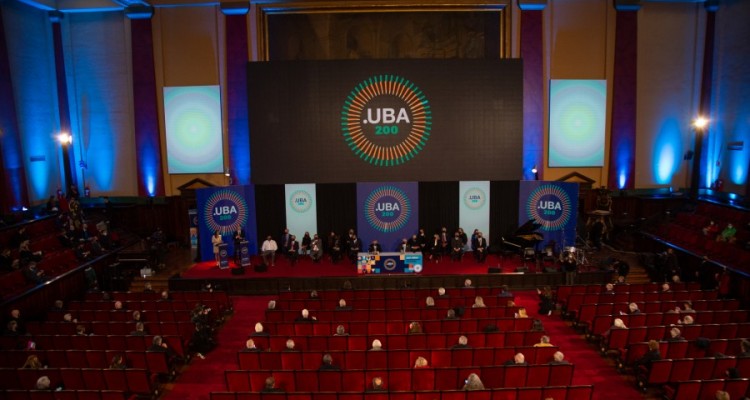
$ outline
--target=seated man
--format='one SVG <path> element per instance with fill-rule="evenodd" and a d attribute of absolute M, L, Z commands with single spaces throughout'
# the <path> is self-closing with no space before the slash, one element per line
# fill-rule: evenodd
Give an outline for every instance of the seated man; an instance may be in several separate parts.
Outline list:
<path fill-rule="evenodd" d="M 272 266 L 275 266 L 275 254 L 278 249 L 277 243 L 273 239 L 271 235 L 268 235 L 266 239 L 263 243 L 261 248 L 261 252 L 264 264 Z"/>
<path fill-rule="evenodd" d="M 292 266 L 294 266 L 298 258 L 300 247 L 299 243 L 296 239 L 296 235 L 291 235 L 289 245 L 287 250 L 287 254 L 289 259 Z"/>
<path fill-rule="evenodd" d="M 474 254 L 476 261 L 480 263 L 484 262 L 487 256 L 487 243 L 486 239 L 482 236 L 482 232 L 477 232 L 476 238 L 472 243 Z"/>
<path fill-rule="evenodd" d="M 524 366 L 528 365 L 525 361 L 525 357 L 522 353 L 518 353 L 514 356 L 513 360 L 506 361 L 503 365 L 508 366 Z"/>
<path fill-rule="evenodd" d="M 319 234 L 315 234 L 311 242 L 310 249 L 310 255 L 313 262 L 315 263 L 319 262 L 323 255 L 323 249 L 322 242 L 318 235 Z"/>
<path fill-rule="evenodd" d="M 352 310 L 352 307 L 347 305 L 347 304 L 344 298 L 340 299 L 337 307 L 336 308 L 337 311 L 348 311 Z"/>
<path fill-rule="evenodd" d="M 453 261 L 460 261 L 463 253 L 463 243 L 458 233 L 455 233 L 450 245 L 451 247 L 451 257 Z"/>
<path fill-rule="evenodd" d="M 729 223 L 725 229 L 717 236 L 716 241 L 721 242 L 725 242 L 734 243 L 736 239 L 735 236 L 737 231 L 733 224 Z"/>
<path fill-rule="evenodd" d="M 257 347 L 253 339 L 248 339 L 245 344 L 245 347 L 240 351 L 243 352 L 257 352 L 261 351 L 261 349 Z"/>
<path fill-rule="evenodd" d="M 468 345 L 468 339 L 466 336 L 462 335 L 458 338 L 458 343 L 452 346 L 452 349 L 468 349 L 472 348 Z"/>
<path fill-rule="evenodd" d="M 340 370 L 340 368 L 332 363 L 333 360 L 331 354 L 325 354 L 322 359 L 322 363 L 320 367 L 319 366 L 319 371 L 336 371 Z"/>
<path fill-rule="evenodd" d="M 374 239 L 368 248 L 368 252 L 373 254 L 377 254 L 381 252 L 382 252 L 382 247 L 379 243 L 377 239 Z"/>
<path fill-rule="evenodd" d="M 283 390 L 279 388 L 275 387 L 275 378 L 272 376 L 270 376 L 265 379 L 264 386 L 262 390 L 263 393 L 276 393 L 283 392 Z"/>
<path fill-rule="evenodd" d="M 403 253 L 409 251 L 409 247 L 408 240 L 405 238 L 404 237 L 399 245 L 398 244 L 397 251 Z"/>
<path fill-rule="evenodd" d="M 409 251 L 414 252 L 421 252 L 422 249 L 420 241 L 417 235 L 415 233 L 408 241 L 408 243 Z"/>
<path fill-rule="evenodd" d="M 349 258 L 352 263 L 356 263 L 358 254 L 361 250 L 362 246 L 361 238 L 360 240 L 356 235 L 352 235 L 351 239 L 348 244 L 349 250 Z"/>
<path fill-rule="evenodd" d="M 548 363 L 551 365 L 565 365 L 570 363 L 568 361 L 564 359 L 564 355 L 562 352 L 558 351 L 553 354 L 553 360 Z"/>

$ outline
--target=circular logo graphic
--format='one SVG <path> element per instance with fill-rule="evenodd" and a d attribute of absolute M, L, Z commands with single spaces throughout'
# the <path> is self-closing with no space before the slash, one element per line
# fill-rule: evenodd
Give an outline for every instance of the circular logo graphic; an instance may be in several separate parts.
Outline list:
<path fill-rule="evenodd" d="M 474 187 L 466 191 L 464 195 L 464 202 L 466 206 L 470 209 L 476 210 L 480 209 L 485 205 L 486 201 L 486 196 L 484 191 L 478 188 Z"/>
<path fill-rule="evenodd" d="M 364 80 L 351 91 L 344 103 L 341 116 L 341 124 L 344 140 L 356 156 L 373 165 L 384 167 L 400 165 L 414 158 L 424 147 L 430 136 L 432 117 L 429 101 L 417 86 L 403 77 L 392 75 L 377 75 Z"/>
<path fill-rule="evenodd" d="M 303 190 L 297 190 L 291 194 L 289 200 L 291 208 L 296 212 L 300 213 L 304 213 L 308 211 L 312 206 L 312 196 L 307 192 Z"/>
<path fill-rule="evenodd" d="M 384 261 L 384 268 L 389 271 L 393 271 L 396 268 L 397 264 L 395 260 L 389 258 Z"/>
<path fill-rule="evenodd" d="M 241 250 L 241 254 L 244 256 L 248 254 L 249 252 L 248 248 L 246 247 L 242 247 Z"/>
<path fill-rule="evenodd" d="M 419 273 L 421 272 L 423 268 L 421 264 L 415 264 L 413 267 L 413 269 L 415 273 Z"/>
<path fill-rule="evenodd" d="M 411 215 L 411 206 L 407 195 L 400 189 L 394 186 L 382 186 L 372 191 L 366 199 L 364 203 L 364 208 L 365 218 L 372 227 L 380 232 L 387 233 L 398 231 L 408 222 Z"/>
<path fill-rule="evenodd" d="M 219 231 L 220 235 L 226 235 L 246 225 L 248 217 L 248 209 L 244 198 L 234 191 L 223 189 L 212 194 L 207 200 L 203 210 L 204 222 L 211 232 Z"/>
<path fill-rule="evenodd" d="M 221 250 L 220 252 L 220 256 L 223 257 L 227 257 L 228 253 L 227 250 Z"/>
<path fill-rule="evenodd" d="M 555 231 L 565 227 L 571 216 L 571 202 L 566 192 L 557 186 L 548 184 L 537 187 L 530 195 L 526 207 L 527 215 L 529 219 L 535 219 L 537 223 L 542 224 L 541 229 L 545 231 Z"/>

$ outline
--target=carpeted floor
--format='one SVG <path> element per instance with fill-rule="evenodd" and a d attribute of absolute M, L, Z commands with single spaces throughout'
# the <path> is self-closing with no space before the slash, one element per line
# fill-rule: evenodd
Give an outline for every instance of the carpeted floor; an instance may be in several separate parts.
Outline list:
<path fill-rule="evenodd" d="M 218 347 L 203 360 L 195 358 L 163 397 L 167 400 L 188 399 L 209 399 L 211 391 L 225 391 L 224 370 L 238 368 L 236 355 L 254 326 L 255 322 L 263 320 L 265 307 L 272 296 L 256 296 L 254 297 L 233 297 L 235 312 L 218 334 Z M 617 398 L 619 400 L 644 399 L 643 395 L 635 388 L 631 378 L 618 374 L 611 362 L 601 357 L 582 335 L 577 332 L 558 316 L 536 315 L 537 294 L 532 291 L 515 292 L 517 304 L 527 307 L 530 316 L 542 320 L 553 344 L 557 345 L 569 360 L 575 365 L 574 384 L 580 385 L 593 384 L 595 387 L 593 400 Z"/>

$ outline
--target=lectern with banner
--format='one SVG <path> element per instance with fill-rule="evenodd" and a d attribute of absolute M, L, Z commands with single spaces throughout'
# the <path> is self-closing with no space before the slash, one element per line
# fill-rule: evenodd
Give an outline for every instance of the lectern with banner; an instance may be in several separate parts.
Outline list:
<path fill-rule="evenodd" d="M 225 243 L 223 243 L 218 245 L 219 253 L 219 268 L 221 269 L 225 269 L 229 268 L 229 258 L 228 245 Z"/>
<path fill-rule="evenodd" d="M 249 249 L 248 245 L 248 241 L 244 240 L 239 243 L 240 249 L 239 248 L 240 256 L 240 265 L 243 267 L 247 267 L 251 265 Z"/>
<path fill-rule="evenodd" d="M 422 253 L 381 252 L 376 254 L 370 253 L 358 253 L 357 262 L 357 273 L 362 275 L 377 274 L 417 274 L 422 272 L 423 268 L 423 258 Z"/>

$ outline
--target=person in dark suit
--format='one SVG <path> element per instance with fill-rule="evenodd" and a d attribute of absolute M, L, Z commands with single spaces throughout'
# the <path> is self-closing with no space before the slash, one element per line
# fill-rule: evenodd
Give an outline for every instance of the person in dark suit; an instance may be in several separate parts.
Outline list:
<path fill-rule="evenodd" d="M 508 366 L 524 366 L 528 365 L 525 361 L 525 356 L 521 353 L 517 353 L 512 360 L 510 360 L 506 361 L 503 365 Z"/>
<path fill-rule="evenodd" d="M 419 230 L 418 237 L 418 241 L 420 248 L 420 250 L 423 254 L 423 256 L 428 249 L 427 244 L 429 238 L 426 235 L 424 228 L 420 228 Z"/>
<path fill-rule="evenodd" d="M 642 366 L 649 370 L 653 361 L 661 360 L 661 357 L 659 349 L 659 343 L 654 340 L 649 340 L 648 345 L 649 351 L 647 352 L 640 358 L 633 363 L 633 367 L 637 368 Z"/>
<path fill-rule="evenodd" d="M 462 241 L 458 232 L 456 232 L 452 240 L 450 245 L 451 249 L 451 256 L 453 261 L 460 261 L 463 253 L 463 248 L 464 246 Z"/>
<path fill-rule="evenodd" d="M 309 232 L 304 232 L 303 237 L 300 243 L 300 248 L 302 256 L 303 255 L 308 255 L 310 250 L 310 247 L 312 243 L 312 238 Z"/>
<path fill-rule="evenodd" d="M 23 274 L 27 282 L 35 284 L 43 283 L 45 280 L 45 274 L 43 270 L 37 269 L 37 265 L 35 262 L 31 262 L 23 271 Z"/>
<path fill-rule="evenodd" d="M 146 336 L 145 327 L 143 323 L 144 322 L 137 322 L 134 331 L 130 332 L 130 335 L 135 336 Z"/>
<path fill-rule="evenodd" d="M 291 236 L 288 228 L 285 228 L 281 236 L 279 243 L 281 247 L 281 252 L 282 250 L 283 254 L 288 254 L 288 249 L 290 244 Z"/>
<path fill-rule="evenodd" d="M 562 352 L 558 351 L 553 354 L 553 360 L 548 363 L 550 365 L 566 365 L 570 363 L 568 361 L 564 359 L 564 355 Z"/>
<path fill-rule="evenodd" d="M 475 258 L 477 262 L 482 263 L 486 260 L 487 254 L 487 240 L 483 237 L 482 232 L 477 232 L 475 240 L 472 242 L 472 246 Z"/>
<path fill-rule="evenodd" d="M 360 239 L 353 233 L 348 243 L 348 252 L 351 263 L 356 263 L 358 253 L 362 250 L 362 243 Z"/>
<path fill-rule="evenodd" d="M 289 258 L 292 266 L 294 266 L 298 258 L 299 252 L 299 243 L 296 239 L 296 235 L 291 235 L 289 245 L 287 251 L 288 258 Z"/>
<path fill-rule="evenodd" d="M 446 227 L 442 227 L 439 235 L 441 244 L 441 248 L 444 255 L 446 255 L 450 253 L 450 245 L 451 237 L 448 235 Z"/>
<path fill-rule="evenodd" d="M 347 305 L 347 304 L 344 298 L 340 299 L 337 307 L 336 308 L 337 311 L 348 311 L 352 310 L 352 307 Z"/>
<path fill-rule="evenodd" d="M 245 233 L 242 227 L 238 227 L 234 234 L 233 238 L 234 246 L 234 253 L 235 263 L 238 264 L 240 263 L 241 254 L 240 253 L 241 242 L 245 240 Z"/>
<path fill-rule="evenodd" d="M 673 342 L 685 341 L 685 338 L 681 336 L 681 332 L 679 328 L 673 327 L 670 331 L 670 336 L 666 340 L 666 341 Z"/>
<path fill-rule="evenodd" d="M 408 241 L 408 245 L 409 251 L 414 252 L 421 252 L 422 248 L 420 244 L 419 238 L 418 235 L 414 234 Z"/>
<path fill-rule="evenodd" d="M 257 347 L 253 339 L 247 339 L 245 346 L 241 351 L 242 352 L 259 352 L 262 350 L 261 349 Z"/>
<path fill-rule="evenodd" d="M 340 368 L 332 363 L 333 360 L 331 354 L 325 354 L 322 359 L 322 363 L 320 367 L 319 366 L 319 371 L 336 371 L 340 370 Z"/>
<path fill-rule="evenodd" d="M 265 379 L 264 386 L 262 390 L 263 393 L 276 393 L 283 392 L 283 390 L 279 388 L 275 387 L 275 378 L 272 376 L 270 376 Z"/>
<path fill-rule="evenodd" d="M 374 239 L 368 248 L 368 252 L 373 254 L 377 254 L 381 252 L 382 252 L 382 247 L 380 243 L 379 243 L 377 239 Z"/>
<path fill-rule="evenodd" d="M 427 243 L 426 247 L 429 251 L 429 259 L 431 260 L 434 258 L 439 263 L 440 257 L 444 252 L 441 245 L 440 234 L 434 234 L 432 239 Z"/>
<path fill-rule="evenodd" d="M 453 345 L 451 349 L 455 350 L 462 349 L 471 349 L 471 348 L 468 344 L 468 338 L 463 335 L 459 337 L 457 344 Z"/>
<path fill-rule="evenodd" d="M 408 240 L 405 238 L 403 238 L 401 242 L 398 246 L 396 250 L 397 251 L 403 253 L 409 251 L 409 247 Z"/>

